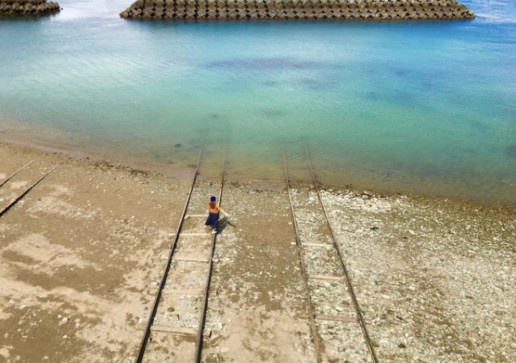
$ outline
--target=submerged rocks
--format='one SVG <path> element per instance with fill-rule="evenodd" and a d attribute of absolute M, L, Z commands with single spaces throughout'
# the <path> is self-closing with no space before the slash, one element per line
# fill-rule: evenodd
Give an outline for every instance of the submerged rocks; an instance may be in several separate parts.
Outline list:
<path fill-rule="evenodd" d="M 15 16 L 34 16 L 49 15 L 57 13 L 60 11 L 60 7 L 58 3 L 54 2 L 47 2 L 44 0 L 0 0 L 0 15 Z"/>
<path fill-rule="evenodd" d="M 276 20 L 301 19 L 344 20 L 399 20 L 440 19 L 471 19 L 475 17 L 474 13 L 465 6 L 454 0 L 232 0 L 138 0 L 120 14 L 122 18 L 132 19 L 161 20 L 251 20 L 263 19 Z"/>
<path fill-rule="evenodd" d="M 508 151 L 509 155 L 516 157 L 516 144 L 513 144 L 509 146 Z"/>

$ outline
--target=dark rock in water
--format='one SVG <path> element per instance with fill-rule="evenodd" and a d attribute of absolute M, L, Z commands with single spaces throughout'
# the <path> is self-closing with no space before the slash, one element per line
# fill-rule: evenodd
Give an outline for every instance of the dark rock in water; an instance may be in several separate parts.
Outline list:
<path fill-rule="evenodd" d="M 264 109 L 262 112 L 263 115 L 267 117 L 279 117 L 285 115 L 286 113 L 285 111 L 277 109 Z"/>
<path fill-rule="evenodd" d="M 278 82 L 274 81 L 265 81 L 263 84 L 266 86 L 270 87 L 274 87 L 278 85 Z"/>
<path fill-rule="evenodd" d="M 303 79 L 301 81 L 305 87 L 309 88 L 310 90 L 317 91 L 327 91 L 328 87 L 334 84 L 335 83 L 333 80 L 329 79 L 322 80 L 316 79 Z"/>
<path fill-rule="evenodd" d="M 372 101 L 378 101 L 380 98 L 379 94 L 377 92 L 373 91 L 368 91 L 370 92 L 366 92 L 364 96 L 365 98 L 366 99 Z"/>
<path fill-rule="evenodd" d="M 176 148 L 183 146 L 179 143 L 178 143 L 173 146 Z"/>
<path fill-rule="evenodd" d="M 259 58 L 242 60 L 240 59 L 220 60 L 207 63 L 206 68 L 237 69 L 247 70 L 268 69 L 273 70 L 296 69 L 304 69 L 313 67 L 317 63 L 306 61 L 294 61 L 288 58 L 275 57 L 271 58 Z"/>

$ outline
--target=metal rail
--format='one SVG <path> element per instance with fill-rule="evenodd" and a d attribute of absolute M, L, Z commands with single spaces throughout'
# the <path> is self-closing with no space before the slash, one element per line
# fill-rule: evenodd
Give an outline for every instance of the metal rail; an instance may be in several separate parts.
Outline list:
<path fill-rule="evenodd" d="M 209 293 L 213 268 L 213 259 L 216 245 L 217 235 L 219 234 L 214 234 L 212 238 L 210 255 L 209 260 L 208 274 L 207 276 L 204 293 L 201 317 L 199 324 L 198 333 L 196 343 L 196 353 L 195 362 L 200 363 L 202 358 L 203 338 L 208 302 Z M 226 143 L 222 175 L 221 176 L 221 187 L 218 200 L 220 206 L 222 203 L 222 199 L 226 169 L 227 157 L 227 145 Z"/>
<path fill-rule="evenodd" d="M 307 305 L 310 327 L 313 338 L 316 355 L 316 359 L 318 363 L 322 362 L 321 347 L 321 339 L 318 333 L 315 318 L 315 310 L 313 301 L 310 292 L 309 294 L 310 289 L 308 281 L 308 275 L 304 260 L 304 254 L 299 236 L 299 231 L 294 209 L 291 193 L 290 178 L 288 172 L 288 166 L 285 153 L 283 150 L 283 161 L 285 181 L 287 186 L 291 215 L 293 222 L 294 230 L 295 234 L 296 250 L 302 273 L 303 280 L 307 294 Z"/>
<path fill-rule="evenodd" d="M 18 196 L 14 199 L 5 207 L 0 211 L 0 217 L 1 217 L 6 213 L 19 201 L 27 194 L 37 185 L 51 173 L 57 166 L 56 164 L 54 167 L 53 167 L 41 177 L 34 183 Z"/>
<path fill-rule="evenodd" d="M 11 179 L 15 176 L 21 171 L 31 164 L 34 160 L 32 160 L 17 170 L 1 182 L 0 183 L 0 187 L 1 187 Z"/>
<path fill-rule="evenodd" d="M 359 323 L 374 363 L 379 363 L 367 329 L 364 318 L 362 313 L 348 272 L 344 261 L 342 252 L 336 240 L 334 232 L 329 220 L 328 215 L 320 194 L 319 184 L 320 183 L 314 171 L 310 150 L 307 147 L 306 152 L 307 162 L 308 162 L 313 183 L 327 223 L 333 243 L 333 245 L 337 252 L 338 258 L 346 278 L 347 285 L 358 317 Z"/>
<path fill-rule="evenodd" d="M 196 169 L 191 185 L 180 220 L 178 227 L 177 227 L 173 243 L 172 243 L 168 259 L 154 302 L 140 346 L 139 353 L 135 361 L 135 362 L 140 363 L 142 362 L 146 348 L 150 335 L 151 328 L 158 308 L 163 289 L 165 287 L 172 260 L 184 221 L 191 197 L 199 171 L 200 166 L 204 149 L 204 145 L 202 145 L 200 150 Z"/>

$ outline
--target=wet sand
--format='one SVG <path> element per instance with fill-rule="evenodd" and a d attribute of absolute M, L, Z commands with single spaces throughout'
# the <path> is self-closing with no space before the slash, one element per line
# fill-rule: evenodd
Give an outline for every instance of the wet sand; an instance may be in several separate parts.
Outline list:
<path fill-rule="evenodd" d="M 181 178 L 102 162 L 0 142 L 0 181 L 33 159 L 33 163 L 0 188 L 0 208 L 54 165 L 58 167 L 0 219 L 0 359 L 9 362 L 75 362 L 134 361 L 164 263 L 163 257 L 172 242 L 190 184 L 188 171 Z M 510 362 L 516 359 L 514 345 L 516 310 L 515 244 L 516 240 L 516 212 L 510 209 L 441 199 L 429 199 L 346 190 L 323 190 L 322 198 L 349 270 L 379 361 L 414 362 Z M 306 298 L 294 242 L 295 238 L 285 185 L 277 181 L 229 181 L 222 201 L 235 226 L 225 226 L 218 239 L 213 281 L 218 293 L 210 297 L 207 324 L 213 335 L 205 342 L 204 361 L 215 362 L 313 362 L 314 349 L 306 316 Z M 325 327 L 324 361 L 369 361 L 355 325 L 335 323 Z M 304 242 L 326 239 L 312 186 L 294 184 L 294 200 Z M 217 180 L 203 176 L 202 169 L 194 206 L 196 212 L 203 213 L 204 197 L 217 193 Z M 327 285 L 319 303 L 329 309 L 340 289 Z M 309 268 L 324 268 L 330 257 L 306 254 Z M 169 361 L 190 361 L 190 356 L 175 350 Z M 203 230 L 202 221 L 189 220 L 189 228 Z M 157 355 L 148 361 L 168 361 Z"/>

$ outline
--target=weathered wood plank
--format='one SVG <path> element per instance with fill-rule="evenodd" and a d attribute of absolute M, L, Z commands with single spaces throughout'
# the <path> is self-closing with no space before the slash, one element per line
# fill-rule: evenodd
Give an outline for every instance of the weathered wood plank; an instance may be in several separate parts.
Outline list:
<path fill-rule="evenodd" d="M 201 295 L 201 297 L 204 293 L 204 289 L 163 289 L 163 294 L 178 295 Z"/>
<path fill-rule="evenodd" d="M 311 279 L 329 280 L 340 281 L 344 279 L 344 276 L 323 275 L 308 275 L 308 278 Z"/>
<path fill-rule="evenodd" d="M 316 314 L 315 318 L 316 320 L 331 321 L 335 321 L 353 323 L 357 323 L 359 322 L 357 317 L 356 316 L 348 315 L 332 315 L 320 314 Z"/>
<path fill-rule="evenodd" d="M 197 336 L 197 330 L 192 328 L 186 328 L 169 326 L 167 325 L 153 324 L 150 331 L 155 332 L 156 332 L 173 334 L 191 336 Z M 206 329 L 203 332 L 203 336 L 208 339 L 211 335 L 211 331 L 210 329 Z"/>
<path fill-rule="evenodd" d="M 191 262 L 195 262 L 208 263 L 209 261 L 208 259 L 204 258 L 195 257 L 191 256 L 177 256 L 173 257 L 173 260 L 180 261 Z"/>
<path fill-rule="evenodd" d="M 323 247 L 330 248 L 334 246 L 331 244 L 321 243 L 317 243 L 305 242 L 300 244 L 302 245 L 300 246 L 305 247 Z"/>
<path fill-rule="evenodd" d="M 192 218 L 196 218 L 207 217 L 207 215 L 205 214 L 189 214 L 191 215 L 187 215 L 186 214 L 185 219 Z"/>

